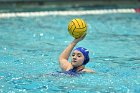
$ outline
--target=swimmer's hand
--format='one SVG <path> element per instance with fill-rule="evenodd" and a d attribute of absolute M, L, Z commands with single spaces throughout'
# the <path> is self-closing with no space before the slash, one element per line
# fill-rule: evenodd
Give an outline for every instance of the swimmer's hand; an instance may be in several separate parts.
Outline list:
<path fill-rule="evenodd" d="M 74 42 L 77 43 L 85 38 L 86 34 L 85 32 L 85 34 L 80 37 L 81 38 L 75 39 L 74 38 Z"/>

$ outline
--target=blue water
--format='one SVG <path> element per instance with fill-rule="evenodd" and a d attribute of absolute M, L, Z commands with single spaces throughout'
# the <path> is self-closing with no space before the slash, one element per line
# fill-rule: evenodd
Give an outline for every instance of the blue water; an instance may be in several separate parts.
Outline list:
<path fill-rule="evenodd" d="M 140 13 L 134 14 L 115 14 L 95 15 L 73 16 L 54 16 L 32 17 L 28 17 L 6 18 L 0 19 L 0 93 L 140 93 L 140 30 Z M 51 74 L 61 70 L 59 67 L 58 58 L 60 54 L 63 50 L 73 39 L 67 31 L 67 25 L 70 20 L 78 17 L 83 18 L 88 24 L 88 33 L 85 39 L 76 46 L 82 46 L 87 48 L 90 52 L 90 56 L 91 60 L 86 66 L 96 71 L 96 74 L 82 74 L 81 76 L 75 77 L 67 75 L 63 75 Z"/>

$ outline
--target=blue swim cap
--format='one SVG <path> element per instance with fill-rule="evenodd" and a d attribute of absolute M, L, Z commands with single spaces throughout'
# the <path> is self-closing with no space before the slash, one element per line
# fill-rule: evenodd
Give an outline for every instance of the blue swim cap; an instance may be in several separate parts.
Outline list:
<path fill-rule="evenodd" d="M 73 50 L 77 50 L 81 52 L 84 56 L 84 60 L 83 65 L 86 65 L 89 61 L 90 57 L 89 59 L 89 51 L 86 49 L 82 47 L 78 47 L 75 49 Z"/>

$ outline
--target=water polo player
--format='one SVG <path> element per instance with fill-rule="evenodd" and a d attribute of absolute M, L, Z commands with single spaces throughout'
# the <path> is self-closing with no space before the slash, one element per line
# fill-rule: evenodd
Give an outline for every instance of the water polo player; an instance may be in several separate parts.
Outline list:
<path fill-rule="evenodd" d="M 89 51 L 86 49 L 82 47 L 79 47 L 75 49 L 73 50 L 73 48 L 74 48 L 79 41 L 83 40 L 86 35 L 86 34 L 81 37 L 77 39 L 74 39 L 66 48 L 61 54 L 59 58 L 59 61 L 61 69 L 66 72 L 78 73 L 85 72 L 94 73 L 96 72 L 90 69 L 86 68 L 85 67 L 85 66 L 89 61 L 90 60 L 89 55 Z M 71 62 L 68 61 L 68 59 L 72 51 L 72 49 L 73 51 L 71 58 Z"/>

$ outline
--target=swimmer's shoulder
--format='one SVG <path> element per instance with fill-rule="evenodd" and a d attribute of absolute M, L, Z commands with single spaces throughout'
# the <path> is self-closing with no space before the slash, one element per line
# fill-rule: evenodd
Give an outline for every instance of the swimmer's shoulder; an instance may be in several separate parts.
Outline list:
<path fill-rule="evenodd" d="M 82 72 L 93 73 L 95 74 L 96 72 L 95 71 L 88 68 L 84 68 L 82 71 Z"/>

